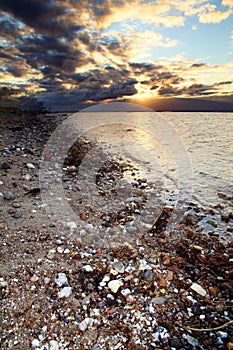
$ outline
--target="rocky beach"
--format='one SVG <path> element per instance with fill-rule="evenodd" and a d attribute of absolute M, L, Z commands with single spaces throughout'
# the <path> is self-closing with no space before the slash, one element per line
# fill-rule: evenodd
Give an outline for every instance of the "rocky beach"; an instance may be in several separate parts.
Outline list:
<path fill-rule="evenodd" d="M 77 142 L 66 157 L 62 178 L 65 196 L 80 219 L 80 227 L 74 223 L 55 220 L 47 213 L 40 192 L 39 172 L 44 158 L 49 162 L 51 155 L 43 152 L 50 136 L 59 124 L 67 118 L 67 114 L 36 114 L 10 110 L 1 112 L 0 127 L 1 164 L 0 191 L 1 210 L 0 289 L 1 309 L 0 320 L 1 328 L 0 339 L 1 349 L 27 350 L 32 349 L 44 350 L 73 349 L 127 349 L 131 350 L 168 349 L 233 349 L 233 310 L 232 298 L 233 284 L 232 197 L 224 193 L 219 194 L 227 205 L 227 209 L 221 204 L 202 207 L 194 202 L 189 203 L 184 216 L 175 228 L 167 226 L 173 211 L 172 204 L 167 203 L 156 208 L 156 221 L 151 213 L 145 216 L 143 223 L 135 224 L 136 218 L 151 191 L 163 191 L 156 188 L 145 179 L 141 179 L 135 167 L 124 160 L 110 160 L 99 171 L 96 182 L 101 198 L 114 196 L 124 178 L 125 173 L 135 177 L 131 187 L 126 190 L 124 210 L 112 212 L 104 215 L 96 211 L 91 192 L 85 199 L 80 199 L 78 184 L 79 178 L 79 165 L 91 145 L 83 141 Z M 101 216 L 102 221 L 101 232 L 105 232 L 104 241 L 98 239 L 96 219 Z M 104 244 L 109 238 L 109 244 Z"/>

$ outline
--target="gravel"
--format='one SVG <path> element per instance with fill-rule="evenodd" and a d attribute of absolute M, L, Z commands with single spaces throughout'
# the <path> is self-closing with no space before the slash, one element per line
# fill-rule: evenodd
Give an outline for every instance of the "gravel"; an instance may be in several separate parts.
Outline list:
<path fill-rule="evenodd" d="M 0 318 L 1 327 L 0 334 L 1 349 L 39 349 L 43 350 L 70 349 L 135 349 L 139 350 L 158 349 L 233 349 L 232 301 L 233 253 L 233 239 L 220 239 L 215 226 L 207 235 L 202 227 L 203 218 L 212 219 L 216 224 L 222 218 L 225 223 L 225 237 L 229 237 L 229 230 L 233 216 L 224 214 L 233 204 L 224 196 L 222 209 L 201 207 L 194 203 L 190 204 L 186 217 L 176 228 L 169 230 L 166 226 L 171 210 L 170 205 L 164 207 L 156 223 L 152 225 L 150 213 L 143 233 L 133 225 L 133 219 L 143 203 L 143 194 L 151 190 L 145 179 L 134 182 L 134 195 L 139 197 L 138 186 L 143 185 L 138 201 L 134 199 L 124 212 L 104 219 L 106 236 L 115 230 L 121 230 L 122 234 L 133 234 L 134 239 L 122 241 L 118 244 L 107 246 L 81 240 L 69 233 L 79 230 L 77 223 L 70 220 L 64 223 L 54 222 L 48 217 L 40 197 L 38 172 L 42 151 L 52 131 L 67 116 L 61 115 L 54 116 L 12 115 L 8 116 L 2 115 L 2 159 L 1 190 L 4 195 L 0 199 L 1 205 L 0 292 L 1 309 Z M 65 192 L 83 222 L 85 234 L 94 232 L 98 229 L 96 219 L 91 220 L 91 206 L 77 206 L 77 195 L 76 187 L 78 166 L 67 161 L 64 172 L 68 179 L 64 182 Z M 116 162 L 111 172 L 107 166 L 107 175 L 101 170 L 99 180 L 101 188 L 107 197 L 112 188 L 108 181 L 116 175 L 115 184 L 121 181 L 122 167 Z M 11 207 L 21 214 L 16 220 L 8 212 Z M 80 149 L 86 152 L 88 147 L 85 143 Z"/>

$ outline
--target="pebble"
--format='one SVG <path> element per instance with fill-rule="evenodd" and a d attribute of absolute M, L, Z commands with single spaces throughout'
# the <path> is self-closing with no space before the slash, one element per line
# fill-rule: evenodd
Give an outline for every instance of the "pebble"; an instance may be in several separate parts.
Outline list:
<path fill-rule="evenodd" d="M 15 208 L 20 208 L 22 206 L 18 203 L 14 202 L 13 204 L 12 202 L 12 206 Z"/>
<path fill-rule="evenodd" d="M 125 269 L 125 268 L 122 262 L 118 261 L 115 261 L 113 264 L 113 266 L 114 270 L 118 272 L 119 273 L 124 273 Z"/>
<path fill-rule="evenodd" d="M 27 168 L 31 169 L 35 169 L 35 168 L 34 164 L 30 163 L 27 163 Z"/>
<path fill-rule="evenodd" d="M 6 163 L 3 163 L 1 167 L 2 167 L 3 170 L 7 170 L 11 169 L 11 168 L 10 164 L 5 162 Z"/>
<path fill-rule="evenodd" d="M 71 229 L 76 229 L 77 228 L 77 224 L 74 222 L 67 222 L 67 227 Z"/>
<path fill-rule="evenodd" d="M 38 276 L 34 274 L 30 279 L 31 283 L 32 281 L 33 283 L 38 281 L 39 279 L 39 277 Z"/>
<path fill-rule="evenodd" d="M 82 269 L 86 271 L 87 272 L 93 272 L 93 268 L 89 265 L 85 265 L 85 267 L 84 265 Z"/>
<path fill-rule="evenodd" d="M 51 249 L 51 251 L 50 249 L 47 255 L 47 257 L 49 260 L 53 260 L 55 256 L 56 252 L 56 250 L 55 249 Z"/>
<path fill-rule="evenodd" d="M 158 281 L 158 286 L 161 288 L 165 288 L 167 285 L 167 283 L 165 279 L 164 278 L 160 278 L 159 283 Z"/>
<path fill-rule="evenodd" d="M 195 283 L 193 283 L 190 288 L 200 295 L 202 296 L 206 296 L 207 293 L 204 288 L 202 288 L 199 284 Z"/>
<path fill-rule="evenodd" d="M 15 213 L 11 216 L 16 219 L 17 219 L 21 217 L 21 214 L 19 213 Z"/>
<path fill-rule="evenodd" d="M 49 350 L 59 350 L 59 344 L 56 340 L 52 340 L 51 339 L 50 344 Z"/>
<path fill-rule="evenodd" d="M 32 347 L 35 348 L 40 347 L 40 341 L 37 339 L 33 339 L 32 343 Z"/>
<path fill-rule="evenodd" d="M 156 327 L 155 331 L 152 335 L 155 342 L 160 342 L 162 340 L 166 339 L 170 337 L 168 332 L 167 329 L 161 326 L 157 326 L 159 327 Z"/>
<path fill-rule="evenodd" d="M 9 200 L 14 198 L 14 194 L 10 191 L 7 191 L 4 196 L 5 199 Z"/>
<path fill-rule="evenodd" d="M 123 282 L 120 280 L 111 280 L 108 284 L 109 289 L 114 293 L 117 293 L 118 289 L 122 286 L 123 286 Z"/>
<path fill-rule="evenodd" d="M 218 330 L 217 334 L 220 338 L 224 339 L 228 337 L 228 333 L 227 332 L 219 331 Z"/>
<path fill-rule="evenodd" d="M 58 297 L 60 298 L 69 297 L 72 293 L 72 288 L 70 287 L 65 287 L 58 292 Z"/>
<path fill-rule="evenodd" d="M 151 282 L 153 278 L 153 274 L 152 270 L 149 270 L 145 271 L 143 275 L 143 279 L 148 280 L 146 281 Z"/>
<path fill-rule="evenodd" d="M 0 180 L 0 186 L 4 185 L 3 184 L 2 180 L 1 182 Z"/>
<path fill-rule="evenodd" d="M 88 318 L 86 318 L 79 324 L 79 328 L 81 331 L 85 331 L 88 327 L 88 326 L 92 326 L 94 321 L 92 318 L 86 317 Z"/>
<path fill-rule="evenodd" d="M 60 287 L 67 285 L 68 285 L 68 281 L 67 277 L 65 273 L 58 273 L 58 277 L 56 278 L 55 279 L 55 283 Z"/>

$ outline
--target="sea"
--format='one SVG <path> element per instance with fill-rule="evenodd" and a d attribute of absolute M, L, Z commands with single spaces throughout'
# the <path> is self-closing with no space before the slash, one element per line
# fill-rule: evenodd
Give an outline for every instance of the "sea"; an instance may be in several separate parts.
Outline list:
<path fill-rule="evenodd" d="M 233 230 L 232 220 L 233 190 L 233 113 L 197 112 L 119 112 L 86 112 L 72 113 L 67 120 L 65 126 L 67 131 L 67 122 L 75 132 L 69 141 L 68 147 L 80 136 L 94 141 L 104 149 L 101 157 L 92 156 L 92 166 L 84 171 L 88 172 L 95 171 L 101 166 L 98 162 L 104 162 L 104 157 L 109 154 L 115 159 L 131 163 L 136 172 L 125 172 L 126 181 L 133 182 L 135 177 L 155 183 L 159 190 L 160 199 L 167 205 L 185 204 L 187 208 L 193 205 L 207 213 L 212 211 L 211 215 L 207 215 L 201 223 L 204 232 L 223 235 L 227 241 L 232 240 Z M 212 225 L 213 211 L 215 212 L 214 219 L 216 225 Z M 223 221 L 224 216 L 229 218 Z"/>

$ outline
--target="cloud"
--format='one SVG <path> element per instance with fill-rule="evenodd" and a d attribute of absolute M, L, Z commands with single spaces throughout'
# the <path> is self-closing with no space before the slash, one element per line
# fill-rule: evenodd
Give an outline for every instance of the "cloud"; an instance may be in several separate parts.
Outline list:
<path fill-rule="evenodd" d="M 227 11 L 219 11 L 216 9 L 216 5 L 208 4 L 207 4 L 204 11 L 198 15 L 200 23 L 219 23 L 224 20 L 228 18 L 233 12 L 232 13 L 232 9 L 228 9 Z"/>
<path fill-rule="evenodd" d="M 44 92 L 43 99 L 47 102 L 46 92 L 53 101 L 72 101 L 76 99 L 82 102 L 86 100 L 99 101 L 106 99 L 115 99 L 140 93 L 160 94 L 164 96 L 183 95 L 214 94 L 217 90 L 228 94 L 232 85 L 223 82 L 228 80 L 230 66 L 224 65 L 213 66 L 205 64 L 203 60 L 195 60 L 178 55 L 157 62 L 152 58 L 155 51 L 159 54 L 161 49 L 168 52 L 181 44 L 177 38 L 171 28 L 185 26 L 188 15 L 203 23 L 219 23 L 232 13 L 232 0 L 222 0 L 225 10 L 208 0 L 176 0 L 172 2 L 167 0 L 159 0 L 155 2 L 138 0 L 127 1 L 115 0 L 76 0 L 0 0 L 0 40 L 1 45 L 0 56 L 0 67 L 1 80 L 6 82 L 13 87 L 19 86 L 24 91 L 31 89 Z M 197 25 L 193 25 L 194 31 Z"/>

